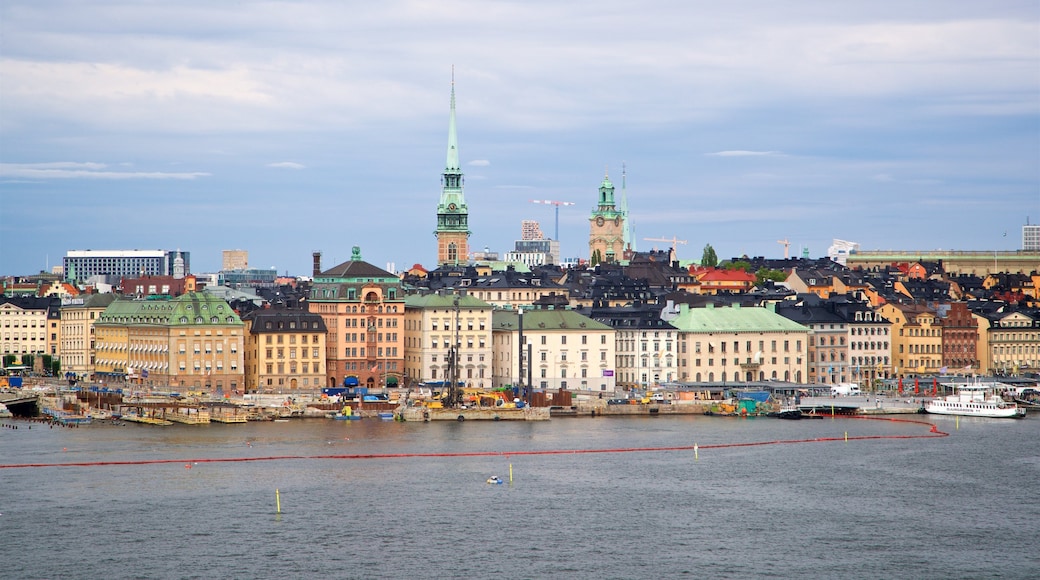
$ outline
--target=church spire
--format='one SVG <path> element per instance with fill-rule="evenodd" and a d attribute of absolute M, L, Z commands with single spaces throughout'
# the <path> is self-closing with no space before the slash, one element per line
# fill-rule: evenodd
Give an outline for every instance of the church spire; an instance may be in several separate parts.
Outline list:
<path fill-rule="evenodd" d="M 624 246 L 626 250 L 636 251 L 636 244 L 632 234 L 631 221 L 629 215 L 626 184 L 626 167 L 623 162 L 622 169 L 622 180 L 620 205 L 618 209 L 622 215 L 623 223 L 623 234 Z"/>
<path fill-rule="evenodd" d="M 448 144 L 446 167 L 446 173 L 451 171 L 460 172 L 456 126 L 454 73 L 454 66 L 452 66 L 451 92 L 450 99 L 450 116 L 449 121 Z"/>
<path fill-rule="evenodd" d="M 452 74 L 447 156 L 445 169 L 442 175 L 442 189 L 437 210 L 437 227 L 435 234 L 438 239 L 438 265 L 457 265 L 468 261 L 468 238 L 471 233 L 468 229 L 468 210 L 463 193 L 463 176 L 460 166 L 456 125 L 456 105 L 454 81 L 454 67 L 452 67 Z"/>

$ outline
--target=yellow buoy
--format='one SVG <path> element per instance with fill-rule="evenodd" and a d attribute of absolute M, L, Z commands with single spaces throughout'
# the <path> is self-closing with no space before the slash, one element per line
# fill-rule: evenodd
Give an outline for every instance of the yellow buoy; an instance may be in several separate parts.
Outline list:
<path fill-rule="evenodd" d="M 695 460 L 698 460 L 699 458 L 699 449 L 697 444 L 695 442 L 694 448 L 695 456 Z"/>
<path fill-rule="evenodd" d="M 276 513 L 280 514 L 281 513 L 280 502 L 280 493 L 278 489 L 276 489 Z"/>

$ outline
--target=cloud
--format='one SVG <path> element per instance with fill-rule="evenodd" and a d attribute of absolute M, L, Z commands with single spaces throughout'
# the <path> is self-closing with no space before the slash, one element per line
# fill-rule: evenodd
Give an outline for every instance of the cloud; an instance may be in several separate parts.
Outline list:
<path fill-rule="evenodd" d="M 479 159 L 468 162 L 468 166 L 483 167 L 491 166 L 491 162 L 489 160 Z"/>
<path fill-rule="evenodd" d="M 302 164 L 294 162 L 286 161 L 284 162 L 276 162 L 267 164 L 267 167 L 275 168 L 290 169 L 298 170 L 307 168 Z"/>
<path fill-rule="evenodd" d="M 200 172 L 156 172 L 102 171 L 107 165 L 96 163 L 58 162 L 32 164 L 0 163 L 0 178 L 47 179 L 90 179 L 113 180 L 143 179 L 160 180 L 170 179 L 175 180 L 191 180 L 200 177 L 208 177 L 210 173 Z"/>
<path fill-rule="evenodd" d="M 774 151 L 763 151 L 741 150 L 726 150 L 706 154 L 707 156 L 728 157 L 766 156 L 782 156 L 781 153 Z"/>

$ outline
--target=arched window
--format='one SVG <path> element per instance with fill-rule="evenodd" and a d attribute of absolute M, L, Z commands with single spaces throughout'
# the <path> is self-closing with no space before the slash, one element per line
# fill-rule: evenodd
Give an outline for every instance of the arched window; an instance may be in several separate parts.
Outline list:
<path fill-rule="evenodd" d="M 448 246 L 447 257 L 448 261 L 453 262 L 458 261 L 458 248 L 455 242 L 451 242 Z"/>

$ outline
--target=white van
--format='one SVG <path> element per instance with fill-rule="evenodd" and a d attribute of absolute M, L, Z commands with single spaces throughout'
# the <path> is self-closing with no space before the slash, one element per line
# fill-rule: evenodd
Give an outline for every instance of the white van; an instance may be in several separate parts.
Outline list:
<path fill-rule="evenodd" d="M 839 383 L 831 386 L 831 396 L 854 396 L 862 394 L 859 385 L 854 383 Z"/>

